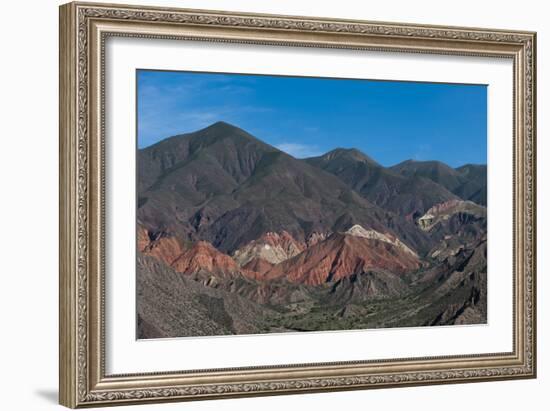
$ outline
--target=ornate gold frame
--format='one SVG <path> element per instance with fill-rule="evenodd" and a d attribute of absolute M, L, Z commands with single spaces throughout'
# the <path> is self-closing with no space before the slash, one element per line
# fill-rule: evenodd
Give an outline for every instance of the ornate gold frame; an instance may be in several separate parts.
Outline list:
<path fill-rule="evenodd" d="M 84 3 L 70 3 L 60 7 L 60 403 L 69 407 L 95 406 L 175 400 L 192 400 L 261 395 L 480 381 L 536 377 L 535 263 L 536 259 L 535 170 L 536 153 L 535 140 L 535 66 L 536 34 L 524 32 L 297 17 Z M 131 375 L 105 375 L 103 298 L 104 288 L 104 217 L 103 79 L 104 41 L 109 36 L 182 39 L 274 45 L 318 47 L 500 57 L 512 59 L 514 63 L 514 271 L 514 352 L 481 355 L 298 365 Z"/>

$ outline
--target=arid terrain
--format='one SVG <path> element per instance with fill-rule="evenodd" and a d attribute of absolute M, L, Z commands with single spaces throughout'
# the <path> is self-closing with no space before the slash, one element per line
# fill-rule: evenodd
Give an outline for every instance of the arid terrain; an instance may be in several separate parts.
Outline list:
<path fill-rule="evenodd" d="M 486 165 L 468 165 L 454 169 L 438 161 L 405 161 L 392 167 L 384 167 L 360 151 L 353 149 L 336 149 L 318 157 L 297 159 L 230 124 L 219 122 L 197 132 L 172 137 L 138 151 L 137 254 L 137 292 L 138 338 L 152 338 L 352 329 L 485 323 L 487 316 L 487 218 L 486 214 L 487 190 Z"/>

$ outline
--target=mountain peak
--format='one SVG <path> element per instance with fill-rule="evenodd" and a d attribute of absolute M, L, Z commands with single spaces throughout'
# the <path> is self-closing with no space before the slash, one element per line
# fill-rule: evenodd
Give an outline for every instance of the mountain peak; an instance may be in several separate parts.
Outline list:
<path fill-rule="evenodd" d="M 200 138 L 211 137 L 215 137 L 216 139 L 233 138 L 243 138 L 252 140 L 260 142 L 259 140 L 249 133 L 243 129 L 235 125 L 222 121 L 218 121 L 206 127 L 189 134 L 196 136 Z"/>
<path fill-rule="evenodd" d="M 249 133 L 235 125 L 222 121 L 218 121 L 203 128 L 191 132 L 174 135 L 161 140 L 150 146 L 140 149 L 143 152 L 162 149 L 163 150 L 174 151 L 178 145 L 190 146 L 194 144 L 202 147 L 213 144 L 221 140 L 228 139 L 241 142 L 253 141 L 267 147 L 270 147 Z"/>
<path fill-rule="evenodd" d="M 395 165 L 390 167 L 391 168 L 396 168 L 404 166 L 428 167 L 443 167 L 451 169 L 451 167 L 444 163 L 440 161 L 436 160 L 425 160 L 407 159 Z"/>
<path fill-rule="evenodd" d="M 355 148 L 337 148 L 332 150 L 321 156 L 324 160 L 329 161 L 340 158 L 343 159 L 366 163 L 370 165 L 379 165 L 376 161 L 361 151 Z"/>
<path fill-rule="evenodd" d="M 142 188 L 150 188 L 155 182 L 168 181 L 176 181 L 180 184 L 187 180 L 187 187 L 192 187 L 189 182 L 191 177 L 199 181 L 208 181 L 212 184 L 209 189 L 215 188 L 221 192 L 234 189 L 237 185 L 248 178 L 265 155 L 279 151 L 240 128 L 225 122 L 219 121 L 207 127 L 194 132 L 176 135 L 163 140 L 153 145 L 139 150 L 139 166 L 140 170 L 139 183 Z M 172 172 L 176 173 L 166 180 Z M 188 170 L 183 171 L 186 166 Z"/>
<path fill-rule="evenodd" d="M 244 130 L 232 124 L 228 123 L 224 121 L 218 121 L 206 127 L 197 131 L 198 132 L 209 130 L 227 131 L 231 130 L 235 131 L 239 131 L 243 132 Z"/>

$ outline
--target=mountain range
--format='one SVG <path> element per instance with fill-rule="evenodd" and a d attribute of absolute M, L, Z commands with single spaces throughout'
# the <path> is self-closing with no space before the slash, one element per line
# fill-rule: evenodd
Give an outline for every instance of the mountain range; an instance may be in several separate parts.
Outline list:
<path fill-rule="evenodd" d="M 485 322 L 486 316 L 486 258 L 483 251 L 486 241 L 487 166 L 470 164 L 455 169 L 436 161 L 406 161 L 392 167 L 385 167 L 356 149 L 335 149 L 319 157 L 298 159 L 263 142 L 242 129 L 223 122 L 219 122 L 197 132 L 171 137 L 137 152 L 138 333 L 140 338 L 358 328 Z M 179 298 L 199 304 L 191 310 L 207 317 L 203 331 L 186 323 L 177 302 Z M 442 295 L 429 291 L 436 285 L 446 291 Z M 475 271 L 465 273 L 464 268 L 473 264 Z M 247 327 L 241 324 L 243 318 L 251 318 Z M 221 318 L 219 327 L 212 325 Z M 178 275 L 186 281 L 175 281 Z"/>

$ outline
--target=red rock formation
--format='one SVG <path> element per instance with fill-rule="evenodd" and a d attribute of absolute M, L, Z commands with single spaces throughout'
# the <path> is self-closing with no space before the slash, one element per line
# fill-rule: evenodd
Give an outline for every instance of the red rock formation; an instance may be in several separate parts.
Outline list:
<path fill-rule="evenodd" d="M 150 244 L 151 240 L 149 237 L 147 230 L 143 227 L 138 225 L 137 230 L 137 247 L 138 251 L 143 252 L 144 252 L 148 245 Z"/>
<path fill-rule="evenodd" d="M 185 245 L 175 237 L 162 233 L 158 234 L 153 240 L 148 231 L 139 225 L 137 234 L 138 238 L 138 242 L 137 246 L 139 251 L 145 254 L 150 255 L 162 261 L 166 264 L 170 266 L 186 249 Z"/>
<path fill-rule="evenodd" d="M 327 233 L 324 233 L 314 232 L 310 234 L 306 240 L 307 247 L 310 247 L 316 244 L 321 241 L 323 241 L 331 234 Z"/>
<path fill-rule="evenodd" d="M 418 258 L 389 243 L 372 239 L 363 238 L 339 233 L 331 236 L 326 240 L 311 247 L 302 253 L 274 267 L 265 274 L 265 278 L 272 279 L 286 277 L 289 281 L 311 285 L 318 285 L 330 280 L 337 280 L 354 274 L 376 269 L 383 269 L 397 274 L 411 271 L 421 267 Z"/>
<path fill-rule="evenodd" d="M 330 280 L 337 280 L 358 273 L 374 269 L 383 269 L 397 274 L 414 270 L 421 266 L 416 256 L 389 242 L 342 233 L 334 234 L 328 238 L 304 250 L 302 246 L 287 233 L 267 233 L 248 250 L 261 249 L 266 245 L 279 251 L 288 250 L 296 254 L 296 247 L 300 246 L 302 252 L 275 265 L 258 256 L 248 260 L 242 267 L 234 259 L 218 250 L 209 243 L 201 240 L 188 248 L 175 237 L 160 233 L 154 240 L 144 228 L 138 228 L 138 247 L 139 251 L 157 258 L 178 272 L 190 275 L 195 274 L 206 275 L 210 278 L 232 278 L 242 276 L 259 281 L 281 278 L 285 278 L 290 281 L 310 285 L 318 285 Z"/>
<path fill-rule="evenodd" d="M 229 256 L 219 251 L 208 242 L 201 241 L 195 244 L 190 247 L 186 247 L 182 242 L 175 237 L 164 234 L 159 234 L 156 239 L 151 239 L 150 234 L 142 227 L 138 227 L 138 251 L 156 258 L 173 268 L 175 271 L 187 274 L 204 273 L 224 276 L 232 276 L 239 273 L 240 269 L 234 260 Z"/>
<path fill-rule="evenodd" d="M 273 246 L 280 245 L 285 249 L 289 249 L 295 247 L 302 248 L 303 250 L 304 245 L 300 243 L 293 238 L 291 234 L 284 230 L 279 233 L 271 232 L 265 233 L 261 238 L 264 242 Z"/>
<path fill-rule="evenodd" d="M 258 273 L 263 275 L 264 274 L 271 269 L 274 265 L 263 259 L 259 258 L 254 258 L 254 259 L 250 261 L 241 268 Z"/>
<path fill-rule="evenodd" d="M 231 276 L 240 272 L 239 267 L 233 259 L 227 255 L 220 252 L 209 243 L 204 241 L 199 241 L 188 250 L 183 253 L 172 262 L 171 266 L 177 271 L 182 273 L 191 274 L 201 272 L 205 272 L 212 274 L 226 276 Z"/>

